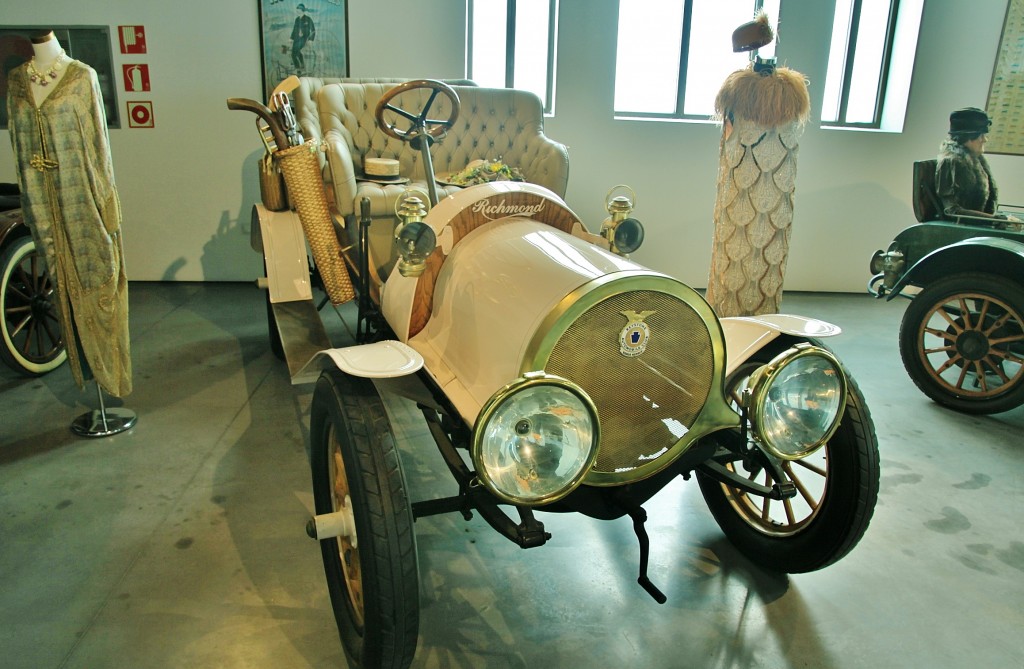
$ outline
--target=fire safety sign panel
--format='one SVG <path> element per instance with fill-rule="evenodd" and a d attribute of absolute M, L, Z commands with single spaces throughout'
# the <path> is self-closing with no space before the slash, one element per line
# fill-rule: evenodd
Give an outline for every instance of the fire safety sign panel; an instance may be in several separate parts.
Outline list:
<path fill-rule="evenodd" d="M 127 101 L 128 122 L 129 128 L 155 128 L 152 101 Z"/>
<path fill-rule="evenodd" d="M 130 93 L 143 92 L 147 92 L 151 91 L 148 64 L 122 64 L 124 87 L 125 91 Z"/>
<path fill-rule="evenodd" d="M 123 54 L 142 54 L 146 53 L 146 43 L 145 30 L 143 26 L 119 26 L 118 28 L 120 43 L 120 52 Z"/>

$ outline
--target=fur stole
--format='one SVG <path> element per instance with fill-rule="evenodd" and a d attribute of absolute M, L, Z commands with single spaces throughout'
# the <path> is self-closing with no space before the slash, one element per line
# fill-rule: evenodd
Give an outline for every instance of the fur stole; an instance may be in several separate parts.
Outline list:
<path fill-rule="evenodd" d="M 998 199 L 998 190 L 989 165 L 984 155 L 975 156 L 965 147 L 952 139 L 945 139 L 942 144 L 938 155 L 936 173 L 936 184 L 941 198 L 948 213 L 955 213 L 957 204 L 961 208 L 994 213 Z M 949 205 L 954 205 L 952 211 Z"/>

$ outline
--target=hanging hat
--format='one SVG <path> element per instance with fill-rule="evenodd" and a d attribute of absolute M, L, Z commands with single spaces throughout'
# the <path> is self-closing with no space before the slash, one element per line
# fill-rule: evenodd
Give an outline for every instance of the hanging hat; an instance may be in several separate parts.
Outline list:
<path fill-rule="evenodd" d="M 968 107 L 953 111 L 950 115 L 949 120 L 950 124 L 948 133 L 952 136 L 960 136 L 976 134 L 983 134 L 988 132 L 991 125 L 991 120 L 987 114 L 982 110 L 974 107 Z"/>
<path fill-rule="evenodd" d="M 734 52 L 754 51 L 771 43 L 774 38 L 774 34 L 769 22 L 767 14 L 760 11 L 754 20 L 743 24 L 733 31 L 732 38 Z"/>

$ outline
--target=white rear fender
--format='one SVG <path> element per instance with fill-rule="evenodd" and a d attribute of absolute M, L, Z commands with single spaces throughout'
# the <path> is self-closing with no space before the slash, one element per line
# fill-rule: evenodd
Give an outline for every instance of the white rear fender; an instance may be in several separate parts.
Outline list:
<path fill-rule="evenodd" d="M 805 338 L 821 338 L 841 334 L 841 328 L 828 322 L 796 315 L 780 314 L 768 314 L 752 317 L 729 317 L 720 319 L 725 336 L 727 352 L 726 375 L 730 374 L 753 355 L 781 335 L 790 335 Z"/>
<path fill-rule="evenodd" d="M 276 212 L 268 210 L 261 203 L 252 207 L 250 241 L 252 249 L 264 255 L 267 277 L 259 285 L 269 290 L 271 304 L 312 299 L 312 285 L 309 272 L 309 264 L 306 239 L 298 215 L 291 211 Z"/>

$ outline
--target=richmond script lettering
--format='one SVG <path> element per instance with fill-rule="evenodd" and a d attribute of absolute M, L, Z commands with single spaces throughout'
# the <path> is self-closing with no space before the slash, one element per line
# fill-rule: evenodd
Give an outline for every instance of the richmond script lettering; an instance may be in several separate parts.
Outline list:
<path fill-rule="evenodd" d="M 480 214 L 491 220 L 514 215 L 523 215 L 532 216 L 543 210 L 544 204 L 543 200 L 535 204 L 507 204 L 503 198 L 500 202 L 494 203 L 488 199 L 475 202 L 471 210 L 475 213 Z"/>

